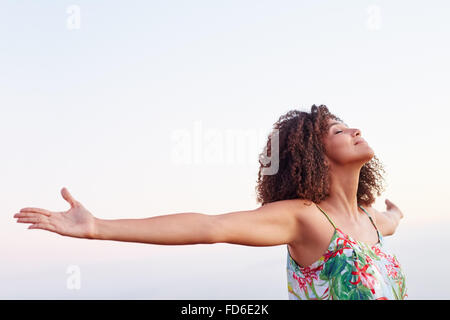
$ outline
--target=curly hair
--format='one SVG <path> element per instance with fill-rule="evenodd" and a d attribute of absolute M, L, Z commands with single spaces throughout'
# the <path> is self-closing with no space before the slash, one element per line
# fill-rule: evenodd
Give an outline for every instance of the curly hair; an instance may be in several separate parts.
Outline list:
<path fill-rule="evenodd" d="M 325 160 L 325 147 L 323 143 L 323 138 L 328 132 L 329 127 L 328 120 L 332 119 L 342 122 L 341 119 L 329 112 L 328 108 L 324 105 L 317 106 L 313 105 L 310 113 L 293 109 L 282 115 L 272 128 L 277 130 L 279 148 L 278 155 L 278 171 L 274 174 L 265 174 L 264 172 L 272 163 L 264 163 L 259 159 L 260 165 L 256 189 L 257 197 L 257 202 L 263 205 L 276 201 L 291 199 L 302 199 L 311 201 L 318 204 L 329 196 L 330 182 L 329 167 Z M 379 197 L 384 190 L 384 177 L 380 172 L 386 173 L 380 160 L 374 155 L 371 160 L 365 163 L 360 170 L 357 194 L 357 201 L 359 205 L 370 206 L 375 200 L 375 194 Z M 275 131 L 273 129 L 269 136 L 263 152 L 259 157 L 270 157 L 272 140 Z"/>

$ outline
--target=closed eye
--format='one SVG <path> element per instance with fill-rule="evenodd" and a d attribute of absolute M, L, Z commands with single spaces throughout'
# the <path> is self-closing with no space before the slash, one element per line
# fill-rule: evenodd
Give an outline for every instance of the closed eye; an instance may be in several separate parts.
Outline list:
<path fill-rule="evenodd" d="M 340 133 L 338 132 L 344 132 L 342 131 L 338 131 L 334 134 Z"/>

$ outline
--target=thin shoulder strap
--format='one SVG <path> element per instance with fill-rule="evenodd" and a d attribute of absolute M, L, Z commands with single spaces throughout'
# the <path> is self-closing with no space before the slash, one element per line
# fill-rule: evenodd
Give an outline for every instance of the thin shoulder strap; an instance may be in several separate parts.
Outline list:
<path fill-rule="evenodd" d="M 333 221 L 332 220 L 326 213 L 321 207 L 320 209 L 320 206 L 316 204 L 316 205 L 323 213 L 329 221 L 333 226 L 335 229 L 337 228 Z"/>
<path fill-rule="evenodd" d="M 368 216 L 372 224 L 376 230 L 377 232 L 378 238 L 380 241 L 380 234 L 378 229 L 371 216 L 362 206 L 358 204 L 358 205 Z"/>

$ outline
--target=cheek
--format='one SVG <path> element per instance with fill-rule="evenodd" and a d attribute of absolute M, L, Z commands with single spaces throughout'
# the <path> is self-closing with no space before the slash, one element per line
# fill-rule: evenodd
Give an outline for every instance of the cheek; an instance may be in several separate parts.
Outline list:
<path fill-rule="evenodd" d="M 326 146 L 327 151 L 331 153 L 348 152 L 349 148 L 349 144 L 347 140 L 338 137 L 334 137 L 334 138 L 330 140 Z"/>
<path fill-rule="evenodd" d="M 335 146 L 331 151 L 329 155 L 330 158 L 337 159 L 344 159 L 348 157 L 349 155 L 349 150 L 341 146 Z"/>
<path fill-rule="evenodd" d="M 338 160 L 336 161 L 347 159 L 353 155 L 353 150 L 354 152 L 353 146 L 348 143 L 348 141 L 340 140 L 336 139 L 331 143 L 326 146 L 326 148 L 327 156 L 331 159 Z"/>

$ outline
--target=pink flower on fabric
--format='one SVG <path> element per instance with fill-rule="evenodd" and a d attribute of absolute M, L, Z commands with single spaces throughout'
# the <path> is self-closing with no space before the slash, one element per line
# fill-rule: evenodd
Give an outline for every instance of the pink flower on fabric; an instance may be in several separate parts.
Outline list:
<path fill-rule="evenodd" d="M 372 249 L 378 257 L 385 258 L 387 258 L 387 255 L 380 250 L 381 249 L 375 246 L 373 246 Z"/>
<path fill-rule="evenodd" d="M 400 266 L 398 262 L 394 256 L 388 255 L 386 256 L 388 257 L 386 257 L 389 262 L 394 266 L 392 267 L 399 268 L 400 268 Z"/>
<path fill-rule="evenodd" d="M 375 294 L 375 292 L 374 288 L 377 281 L 375 277 L 371 274 L 367 272 L 367 268 L 369 267 L 369 264 L 367 264 L 361 268 L 359 266 L 357 261 L 354 262 L 356 270 L 357 271 L 353 271 L 352 274 L 358 276 L 357 280 L 353 282 L 354 281 L 350 281 L 350 283 L 357 285 L 360 281 L 366 287 L 370 289 L 373 294 Z"/>
<path fill-rule="evenodd" d="M 337 245 L 341 245 L 340 242 L 342 242 L 343 249 L 351 249 L 352 247 L 352 245 L 356 245 L 357 243 L 349 238 L 349 236 L 341 231 L 341 230 L 337 228 L 338 231 L 341 235 L 341 237 L 337 238 Z"/>
<path fill-rule="evenodd" d="M 386 268 L 389 276 L 393 278 L 397 278 L 398 277 L 398 273 L 396 269 L 395 270 L 394 266 L 390 265 L 386 265 Z"/>
<path fill-rule="evenodd" d="M 351 240 L 349 237 L 338 228 L 336 228 L 336 229 L 340 235 L 341 236 L 336 239 L 336 244 L 337 248 L 335 250 L 331 251 L 327 251 L 324 256 L 324 261 L 327 262 L 330 258 L 334 258 L 338 255 L 342 255 L 345 248 L 346 249 L 351 249 L 354 247 L 351 245 L 356 245 L 356 242 Z"/>
<path fill-rule="evenodd" d="M 307 285 L 305 284 L 307 284 L 305 278 L 298 277 L 295 273 L 294 271 L 293 276 L 293 278 L 298 282 L 300 289 L 304 290 L 306 293 L 307 289 Z"/>
<path fill-rule="evenodd" d="M 319 265 L 321 266 L 314 268 L 307 267 L 303 268 L 300 269 L 307 283 L 312 284 L 313 280 L 313 279 L 318 280 L 318 273 L 323 269 L 323 265 Z"/>
<path fill-rule="evenodd" d="M 366 256 L 366 263 L 369 264 L 379 272 L 381 272 L 381 271 L 377 264 L 373 262 L 373 260 L 368 256 Z"/>

